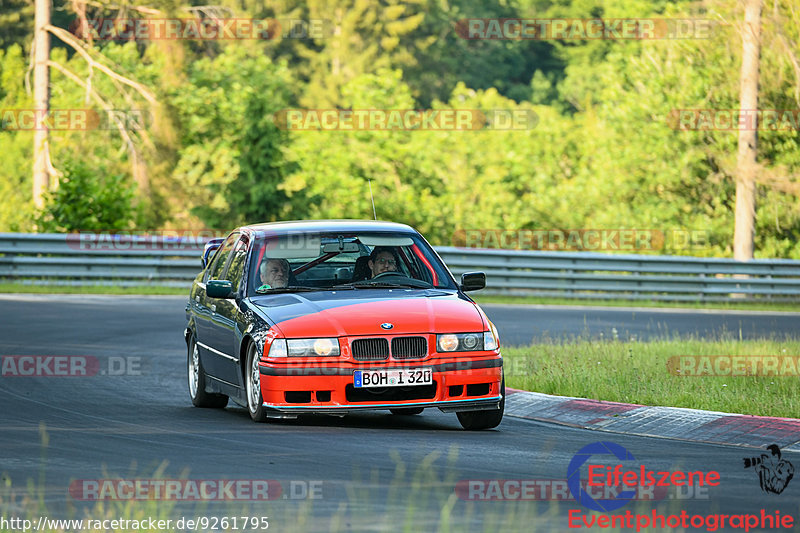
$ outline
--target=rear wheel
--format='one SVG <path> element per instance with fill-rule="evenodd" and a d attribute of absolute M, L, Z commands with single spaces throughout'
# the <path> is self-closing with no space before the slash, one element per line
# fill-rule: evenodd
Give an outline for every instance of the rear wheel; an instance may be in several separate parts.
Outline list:
<path fill-rule="evenodd" d="M 404 408 L 390 409 L 390 412 L 395 415 L 415 415 L 419 414 L 423 412 L 424 408 L 420 407 L 413 408 Z"/>
<path fill-rule="evenodd" d="M 503 379 L 501 382 L 501 392 L 502 398 L 499 409 L 474 411 L 457 412 L 458 419 L 464 429 L 469 430 L 480 430 L 493 428 L 499 425 L 502 420 L 504 412 L 505 396 L 505 384 Z"/>
<path fill-rule="evenodd" d="M 251 342 L 248 348 L 246 363 L 246 383 L 248 406 L 248 411 L 253 421 L 258 422 L 263 422 L 267 421 L 266 410 L 263 405 L 263 399 L 261 394 L 260 377 L 260 372 L 258 364 L 260 358 L 255 344 Z"/>
<path fill-rule="evenodd" d="M 228 396 L 223 394 L 211 393 L 206 392 L 205 388 L 206 382 L 206 375 L 203 369 L 200 359 L 196 340 L 193 335 L 188 345 L 187 368 L 188 385 L 191 400 L 194 406 L 205 408 L 224 408 L 228 402 Z"/>

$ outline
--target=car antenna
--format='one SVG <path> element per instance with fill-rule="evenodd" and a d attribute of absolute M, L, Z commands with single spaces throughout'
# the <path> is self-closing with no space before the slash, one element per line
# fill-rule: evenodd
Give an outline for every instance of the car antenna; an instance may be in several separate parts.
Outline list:
<path fill-rule="evenodd" d="M 374 220 L 377 220 L 376 212 L 375 209 L 374 198 L 371 187 L 371 180 L 368 180 L 368 182 L 370 193 L 372 203 Z"/>

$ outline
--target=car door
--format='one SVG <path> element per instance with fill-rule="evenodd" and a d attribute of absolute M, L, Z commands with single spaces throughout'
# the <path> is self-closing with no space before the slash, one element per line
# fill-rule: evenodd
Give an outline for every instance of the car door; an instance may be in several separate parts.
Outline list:
<path fill-rule="evenodd" d="M 225 362 L 230 357 L 230 353 L 219 351 L 214 345 L 214 330 L 213 323 L 217 311 L 217 307 L 222 300 L 208 297 L 204 288 L 198 295 L 200 299 L 197 306 L 198 311 L 196 316 L 197 332 L 197 342 L 203 368 L 208 375 L 220 378 L 225 372 L 226 366 Z M 203 280 L 204 286 L 210 279 L 222 279 L 235 244 L 240 235 L 237 231 L 228 236 L 216 254 L 207 270 Z"/>
<path fill-rule="evenodd" d="M 242 278 L 248 254 L 249 236 L 241 235 L 240 239 L 236 242 L 225 270 L 220 278 L 231 281 L 233 293 L 238 295 L 235 299 L 216 299 L 216 310 L 211 315 L 210 346 L 222 357 L 218 371 L 217 377 L 229 383 L 241 386 L 241 374 L 239 370 L 239 332 L 236 331 L 240 313 L 239 304 L 242 298 L 238 297 L 240 286 L 244 283 Z"/>

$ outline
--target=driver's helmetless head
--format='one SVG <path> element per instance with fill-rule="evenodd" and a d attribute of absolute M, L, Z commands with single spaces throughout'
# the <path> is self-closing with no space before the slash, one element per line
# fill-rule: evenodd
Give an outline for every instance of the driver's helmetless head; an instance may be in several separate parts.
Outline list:
<path fill-rule="evenodd" d="M 282 288 L 288 286 L 289 274 L 289 262 L 285 259 L 276 258 L 270 259 L 262 263 L 260 267 L 260 276 L 262 284 L 267 284 L 274 288 Z"/>
<path fill-rule="evenodd" d="M 376 248 L 370 255 L 370 259 L 367 263 L 373 277 L 385 272 L 392 272 L 397 271 L 397 263 L 394 255 L 390 249 L 384 248 Z"/>

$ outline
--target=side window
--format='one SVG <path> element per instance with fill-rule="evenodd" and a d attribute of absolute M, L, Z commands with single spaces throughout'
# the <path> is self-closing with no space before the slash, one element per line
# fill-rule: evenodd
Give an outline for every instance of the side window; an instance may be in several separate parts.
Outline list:
<path fill-rule="evenodd" d="M 209 269 L 206 277 L 206 281 L 210 279 L 219 279 L 219 277 L 222 273 L 227 260 L 233 248 L 234 244 L 238 238 L 240 234 L 231 234 L 226 240 L 218 251 L 215 256 L 214 262 Z"/>
<path fill-rule="evenodd" d="M 225 279 L 230 280 L 232 284 L 232 289 L 234 292 L 238 291 L 242 278 L 247 252 L 247 248 L 248 242 L 246 237 L 242 237 L 236 244 L 234 248 L 233 254 Z"/>

